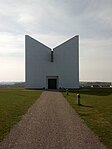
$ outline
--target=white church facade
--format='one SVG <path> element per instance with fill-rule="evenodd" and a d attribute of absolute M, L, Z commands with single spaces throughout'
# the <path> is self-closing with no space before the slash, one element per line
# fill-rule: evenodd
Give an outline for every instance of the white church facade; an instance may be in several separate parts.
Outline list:
<path fill-rule="evenodd" d="M 31 37 L 27 35 L 25 37 L 25 76 L 26 88 L 33 89 L 43 89 L 41 88 L 50 89 L 69 88 L 79 88 L 79 36 L 77 35 L 58 46 L 56 47 L 52 50 L 50 48 L 36 40 Z"/>

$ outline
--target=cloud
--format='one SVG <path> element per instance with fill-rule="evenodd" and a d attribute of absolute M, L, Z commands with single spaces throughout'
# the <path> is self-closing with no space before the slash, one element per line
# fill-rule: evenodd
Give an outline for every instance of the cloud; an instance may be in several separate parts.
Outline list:
<path fill-rule="evenodd" d="M 0 75 L 0 80 L 3 81 L 23 81 L 25 80 L 24 71 L 24 61 L 18 60 L 5 59 L 4 61 L 4 59 L 0 59 L 0 70 L 1 68 Z"/>
<path fill-rule="evenodd" d="M 17 52 L 24 53 L 24 47 L 23 49 L 24 45 L 24 41 L 23 43 L 24 39 L 24 36 L 20 35 L 16 35 L 6 32 L 2 33 L 1 31 L 0 33 L 0 54 L 6 54 L 7 56 L 8 53 L 12 53 L 12 52 L 16 53 Z"/>
<path fill-rule="evenodd" d="M 112 21 L 112 8 L 111 10 L 112 0 L 83 0 L 85 1 L 79 0 L 69 0 L 71 1 L 63 0 L 60 1 L 50 0 L 43 1 L 39 0 L 1 0 L 0 3 L 0 52 L 1 66 L 3 66 L 2 63 L 3 61 L 7 71 L 15 62 L 15 69 L 17 68 L 16 66 L 20 66 L 24 65 L 24 35 L 28 34 L 52 48 L 56 46 L 77 34 L 81 35 L 80 36 L 80 79 L 83 80 L 92 79 L 94 80 L 98 78 L 100 81 L 100 76 L 104 75 L 104 80 L 112 80 L 110 76 L 112 73 L 112 71 L 110 67 L 112 63 L 111 57 L 112 53 Z M 21 72 L 23 75 L 24 71 L 22 66 Z M 5 64 L 5 62 L 10 63 L 10 66 Z M 10 60 L 13 59 L 13 62 Z M 3 67 L 0 69 L 3 70 Z M 6 76 L 4 79 L 8 77 Z M 18 79 L 18 73 L 17 76 Z"/>
<path fill-rule="evenodd" d="M 103 39 L 99 39 L 95 38 L 97 39 L 86 39 L 81 41 L 80 46 L 80 78 L 82 80 L 97 81 L 95 80 L 104 81 L 110 81 L 112 78 L 112 71 L 111 67 L 112 61 L 111 54 L 112 56 L 112 39 L 107 40 Z"/>

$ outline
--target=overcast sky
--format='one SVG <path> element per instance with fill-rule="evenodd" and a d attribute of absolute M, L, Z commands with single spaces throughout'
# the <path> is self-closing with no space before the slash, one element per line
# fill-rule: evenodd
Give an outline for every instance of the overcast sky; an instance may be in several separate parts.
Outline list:
<path fill-rule="evenodd" d="M 25 81 L 25 67 L 24 60 L 25 62 L 24 54 L 25 56 L 24 43 L 24 38 L 25 34 L 29 35 L 43 43 L 52 48 L 67 40 L 77 34 L 80 36 L 80 81 L 112 81 L 112 0 L 42 0 L 0 0 L 0 81 Z"/>

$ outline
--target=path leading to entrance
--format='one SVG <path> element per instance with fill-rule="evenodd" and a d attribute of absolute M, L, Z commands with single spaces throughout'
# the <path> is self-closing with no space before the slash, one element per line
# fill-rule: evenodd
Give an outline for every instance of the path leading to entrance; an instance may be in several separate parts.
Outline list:
<path fill-rule="evenodd" d="M 45 91 L 36 102 L 28 111 L 23 117 L 21 121 L 12 129 L 10 133 L 4 140 L 0 145 L 0 149 L 106 149 L 99 141 L 98 139 L 83 122 L 76 113 L 70 106 L 65 99 L 61 93 L 57 92 L 55 92 Z"/>

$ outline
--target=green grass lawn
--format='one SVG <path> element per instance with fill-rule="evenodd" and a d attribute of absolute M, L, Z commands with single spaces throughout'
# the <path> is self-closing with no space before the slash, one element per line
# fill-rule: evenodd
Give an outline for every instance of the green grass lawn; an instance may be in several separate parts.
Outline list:
<path fill-rule="evenodd" d="M 71 105 L 77 112 L 80 116 L 85 122 L 97 135 L 104 144 L 110 149 L 112 149 L 112 89 L 80 89 L 82 90 L 77 91 L 79 90 L 73 92 L 73 91 L 68 94 L 70 95 L 66 95 L 65 91 L 64 93 L 63 93 L 67 100 Z M 79 93 L 80 93 L 81 97 L 81 106 L 78 106 L 76 100 L 76 94 Z"/>
<path fill-rule="evenodd" d="M 13 88 L 8 89 L 4 88 L 6 89 L 0 89 L 0 142 L 4 137 L 4 136 L 9 132 L 13 125 L 17 123 L 21 118 L 24 113 L 25 115 L 25 113 L 28 109 L 36 100 L 40 95 L 42 91 L 32 90 L 26 90 L 22 88 L 15 88 L 11 89 Z"/>

